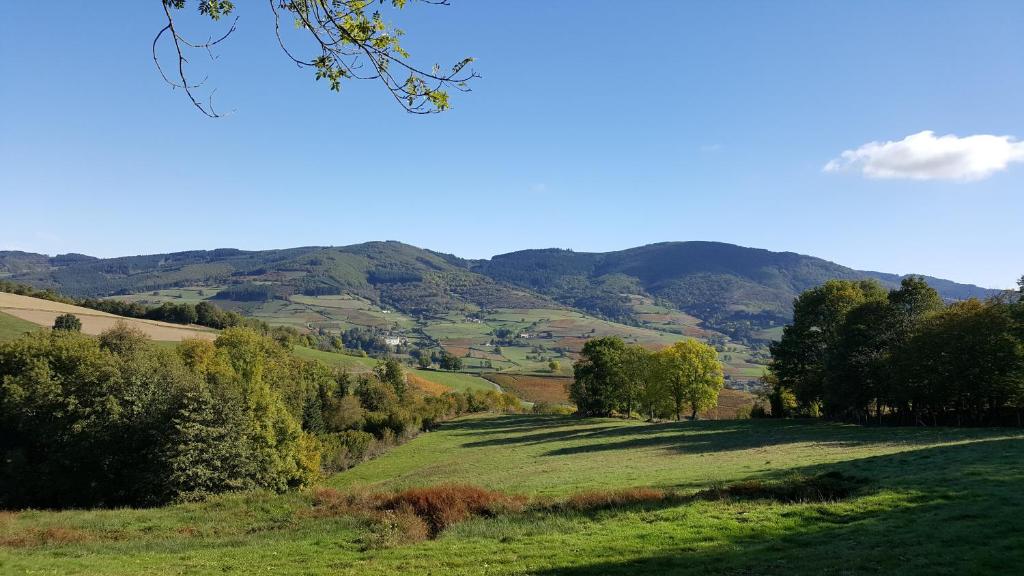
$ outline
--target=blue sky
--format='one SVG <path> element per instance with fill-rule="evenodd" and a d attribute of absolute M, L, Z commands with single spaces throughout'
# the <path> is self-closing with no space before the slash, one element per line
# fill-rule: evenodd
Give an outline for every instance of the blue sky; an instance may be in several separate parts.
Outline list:
<path fill-rule="evenodd" d="M 428 65 L 474 55 L 483 78 L 445 114 L 421 118 L 403 113 L 375 82 L 350 83 L 337 95 L 286 60 L 274 41 L 269 10 L 264 2 L 238 1 L 239 30 L 220 48 L 215 66 L 201 66 L 227 118 L 208 120 L 161 82 L 150 57 L 150 42 L 162 23 L 158 2 L 121 2 L 116 11 L 88 2 L 66 2 L 42 21 L 32 2 L 8 3 L 0 19 L 0 191 L 3 209 L 0 248 L 107 256 L 224 247 L 257 249 L 394 239 L 471 258 L 528 248 L 558 247 L 597 252 L 668 240 L 712 240 L 810 254 L 860 269 L 926 274 L 993 287 L 1009 287 L 1024 271 L 1020 248 L 1024 216 L 1024 152 L 1014 139 L 965 140 L 978 135 L 1024 137 L 1024 2 L 1001 2 L 572 2 L 452 0 L 450 8 L 415 5 L 389 18 L 406 29 L 414 60 Z"/>

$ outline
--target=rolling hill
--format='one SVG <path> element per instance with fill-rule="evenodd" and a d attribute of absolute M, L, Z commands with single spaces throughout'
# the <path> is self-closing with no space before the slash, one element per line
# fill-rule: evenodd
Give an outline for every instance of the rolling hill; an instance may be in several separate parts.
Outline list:
<path fill-rule="evenodd" d="M 705 326 L 737 336 L 749 336 L 752 331 L 787 322 L 792 315 L 792 300 L 803 291 L 831 279 L 874 279 L 890 288 L 898 286 L 903 276 L 851 269 L 822 259 L 789 252 L 775 252 L 715 242 L 666 242 L 608 253 L 587 253 L 556 249 L 530 250 L 510 253 L 474 263 L 473 269 L 494 279 L 546 295 L 563 304 L 614 319 L 629 321 L 636 318 L 637 312 L 627 295 L 649 296 L 662 303 L 703 320 Z M 991 297 L 996 291 L 929 277 L 928 281 L 948 300 Z"/>
<path fill-rule="evenodd" d="M 78 306 L 15 294 L 0 292 L 0 340 L 19 336 L 25 332 L 42 327 L 52 327 L 58 315 L 70 313 L 78 317 L 82 324 L 82 332 L 95 336 L 113 327 L 118 322 L 124 322 L 140 330 L 152 340 L 175 342 L 190 338 L 198 338 L 212 340 L 217 335 L 214 331 L 198 326 L 189 326 L 144 319 L 128 318 Z"/>
<path fill-rule="evenodd" d="M 553 304 L 549 299 L 472 272 L 464 260 L 395 242 L 369 242 L 347 247 L 310 247 L 262 251 L 245 251 L 230 249 L 99 259 L 74 255 L 49 258 L 44 266 L 45 256 L 16 252 L 0 252 L 0 273 L 16 281 L 78 297 L 92 297 L 129 294 L 182 286 L 229 286 L 233 291 L 217 296 L 222 300 L 265 301 L 294 294 L 312 295 L 352 294 L 411 313 L 434 313 L 490 307 L 530 308 Z"/>
<path fill-rule="evenodd" d="M 676 324 L 670 331 L 691 335 L 696 326 L 728 335 L 734 340 L 750 343 L 790 319 L 792 299 L 806 289 L 832 278 L 873 278 L 890 287 L 898 285 L 901 276 L 848 268 L 819 258 L 787 252 L 775 252 L 715 242 L 665 242 L 615 252 L 590 253 L 556 249 L 528 250 L 496 256 L 489 260 L 468 260 L 388 240 L 341 247 L 307 247 L 260 251 L 222 249 L 100 259 L 78 254 L 50 256 L 21 252 L 0 252 L 0 277 L 79 297 L 126 296 L 179 287 L 207 287 L 215 290 L 212 297 L 251 312 L 264 303 L 306 296 L 349 295 L 363 300 L 379 311 L 390 309 L 418 317 L 501 309 L 572 309 L 617 322 L 660 329 Z M 949 300 L 992 296 L 996 291 L 934 278 L 927 279 Z"/>

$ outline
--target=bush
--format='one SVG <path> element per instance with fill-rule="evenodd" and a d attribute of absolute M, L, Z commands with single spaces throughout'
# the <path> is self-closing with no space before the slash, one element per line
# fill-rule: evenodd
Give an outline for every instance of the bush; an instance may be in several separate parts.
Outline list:
<path fill-rule="evenodd" d="M 103 332 L 99 336 L 100 347 L 115 354 L 123 355 L 135 353 L 145 348 L 148 338 L 146 334 L 139 329 L 131 326 L 126 322 L 122 320 L 118 320 L 113 327 Z"/>
<path fill-rule="evenodd" d="M 544 415 L 570 415 L 575 412 L 574 408 L 566 405 L 547 402 L 536 402 L 532 408 L 532 413 Z"/>
<path fill-rule="evenodd" d="M 398 510 L 409 509 L 426 522 L 431 536 L 434 537 L 446 528 L 474 516 L 492 517 L 504 511 L 521 509 L 523 502 L 500 493 L 469 485 L 458 485 L 452 484 L 421 488 L 408 489 L 393 496 L 383 504 L 384 510 Z"/>
<path fill-rule="evenodd" d="M 329 429 L 336 431 L 353 430 L 362 428 L 364 423 L 365 416 L 365 412 L 358 399 L 354 396 L 345 396 L 341 398 L 332 401 L 326 409 L 326 422 Z"/>
<path fill-rule="evenodd" d="M 80 332 L 82 328 L 81 322 L 74 314 L 66 313 L 56 317 L 53 327 L 54 330 L 76 332 Z"/>

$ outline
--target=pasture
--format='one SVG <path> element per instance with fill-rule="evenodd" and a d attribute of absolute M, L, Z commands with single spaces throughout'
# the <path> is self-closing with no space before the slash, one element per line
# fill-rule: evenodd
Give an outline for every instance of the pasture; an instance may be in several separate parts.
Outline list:
<path fill-rule="evenodd" d="M 10 512 L 0 515 L 0 572 L 82 574 L 442 574 L 579 575 L 657 573 L 666 574 L 942 574 L 1014 573 L 1024 560 L 1024 491 L 1024 433 L 1014 429 L 872 428 L 807 421 L 713 421 L 653 424 L 607 419 L 525 416 L 489 416 L 459 419 L 324 482 L 341 493 L 361 494 L 454 482 L 480 485 L 536 504 L 490 517 L 472 518 L 443 530 L 436 538 L 381 547 L 368 545 L 376 528 L 364 518 L 323 507 L 322 492 L 224 495 L 209 501 L 151 509 Z M 788 477 L 837 473 L 856 481 L 853 493 L 826 501 L 787 501 L 767 497 L 683 498 L 602 504 L 603 494 L 630 487 L 684 494 L 751 481 L 784 483 Z"/>
<path fill-rule="evenodd" d="M 38 325 L 28 321 L 2 312 L 0 312 L 0 341 L 15 339 L 21 336 L 25 333 L 34 331 L 38 329 Z"/>
<path fill-rule="evenodd" d="M 82 324 L 82 333 L 97 335 L 114 326 L 116 322 L 123 321 L 145 333 L 151 339 L 157 341 L 178 341 L 190 338 L 197 338 L 211 340 L 217 336 L 215 331 L 196 326 L 186 326 L 151 320 L 127 318 L 86 308 L 25 296 L 0 292 L 0 312 L 40 327 L 51 327 L 58 315 L 70 313 L 78 317 Z"/>

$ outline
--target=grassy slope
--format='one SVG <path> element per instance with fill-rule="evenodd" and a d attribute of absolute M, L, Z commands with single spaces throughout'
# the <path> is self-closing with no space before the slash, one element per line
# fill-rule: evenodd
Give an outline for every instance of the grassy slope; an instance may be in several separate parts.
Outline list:
<path fill-rule="evenodd" d="M 0 312 L 0 341 L 10 340 L 18 338 L 27 332 L 33 332 L 41 327 L 37 324 Z"/>
<path fill-rule="evenodd" d="M 437 342 L 450 352 L 463 358 L 465 367 L 470 370 L 505 371 L 516 373 L 547 373 L 548 359 L 558 359 L 567 373 L 585 338 L 616 334 L 630 342 L 655 347 L 665 346 L 688 336 L 702 337 L 711 334 L 698 328 L 698 320 L 682 313 L 648 303 L 648 299 L 640 299 L 639 309 L 656 314 L 663 322 L 645 322 L 641 328 L 601 320 L 576 311 L 549 308 L 501 309 L 488 313 L 482 323 L 472 322 L 463 313 L 453 312 L 429 319 L 421 328 L 433 341 L 422 339 L 413 318 L 393 310 L 387 311 L 364 298 L 350 295 L 318 296 L 292 295 L 288 301 L 278 300 L 262 303 L 248 303 L 218 300 L 215 304 L 267 322 L 272 325 L 285 325 L 304 331 L 309 327 L 326 329 L 333 333 L 354 327 L 382 329 L 404 337 L 414 346 L 431 347 Z M 220 288 L 202 288 L 204 296 L 199 296 L 199 288 L 169 289 L 115 297 L 120 299 L 154 305 L 163 302 L 197 302 L 215 295 Z M 764 368 L 746 363 L 750 350 L 737 347 L 726 364 L 727 373 L 737 380 L 757 380 Z M 525 346 L 504 346 L 502 356 L 492 354 L 491 333 L 498 328 L 530 333 L 531 337 L 524 340 Z M 541 361 L 536 358 L 535 346 L 545 347 Z M 567 348 L 569 354 L 559 354 L 552 351 L 556 347 Z M 348 367 L 358 370 L 359 366 L 349 363 Z M 539 337 L 550 332 L 551 338 Z"/>
<path fill-rule="evenodd" d="M 296 346 L 292 351 L 296 356 L 308 360 L 318 360 L 330 366 L 342 368 L 354 373 L 363 373 L 371 371 L 378 362 L 375 358 L 359 357 Z M 470 374 L 460 373 L 453 373 L 430 370 L 411 369 L 410 372 L 420 377 L 458 391 L 479 390 L 495 390 L 494 385 L 481 377 Z"/>
<path fill-rule="evenodd" d="M 87 308 L 31 297 L 9 293 L 0 292 L 0 310 L 7 311 L 8 315 L 15 316 L 39 326 L 50 327 L 59 314 L 70 313 L 78 317 L 82 324 L 82 333 L 96 335 L 114 326 L 116 322 L 123 321 L 140 330 L 153 340 L 168 341 L 179 341 L 186 338 L 196 338 L 211 339 L 215 338 L 215 331 L 201 326 L 175 324 L 145 319 L 123 317 Z"/>
<path fill-rule="evenodd" d="M 318 360 L 329 366 L 345 369 L 354 373 L 370 372 L 379 361 L 369 357 L 360 357 L 344 354 L 317 350 L 296 345 L 293 349 L 293 354 L 298 357 L 307 360 Z"/>
<path fill-rule="evenodd" d="M 69 574 L 272 573 L 303 574 L 559 574 L 582 575 L 653 573 L 734 574 L 949 574 L 1014 572 L 1024 561 L 1024 490 L 1024 437 L 1019 430 L 875 429 L 817 423 L 750 421 L 688 423 L 663 425 L 528 416 L 475 418 L 453 423 L 330 480 L 330 485 L 394 487 L 449 481 L 469 482 L 522 493 L 564 495 L 583 489 L 652 485 L 696 490 L 712 483 L 837 469 L 869 480 L 857 498 L 833 504 L 790 504 L 716 501 L 580 514 L 532 514 L 470 521 L 450 529 L 437 540 L 385 550 L 360 551 L 358 523 L 346 518 L 318 519 L 305 516 L 309 497 L 241 495 L 218 498 L 210 502 L 150 510 L 30 512 L 0 516 L 0 541 L 59 527 L 64 540 L 87 539 L 81 543 L 0 549 L 0 572 L 14 574 L 32 571 Z"/>
<path fill-rule="evenodd" d="M 441 384 L 455 390 L 464 392 L 474 390 L 486 391 L 489 390 L 495 390 L 495 386 L 490 382 L 478 376 L 467 374 L 415 369 L 410 371 L 423 379 Z"/>

